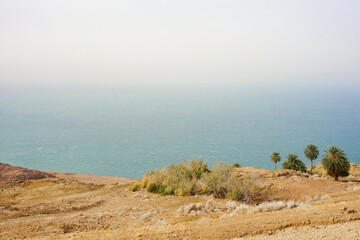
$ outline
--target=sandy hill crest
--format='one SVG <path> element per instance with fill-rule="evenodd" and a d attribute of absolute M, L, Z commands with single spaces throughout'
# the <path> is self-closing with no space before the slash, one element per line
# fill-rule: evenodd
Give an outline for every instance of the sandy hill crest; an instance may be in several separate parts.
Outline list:
<path fill-rule="evenodd" d="M 8 164 L 0 163 L 0 187 L 5 187 L 13 185 L 20 181 L 29 180 L 35 180 L 47 178 L 54 178 L 55 176 L 51 174 L 42 171 L 34 170 L 29 169 L 16 166 L 12 166 Z"/>

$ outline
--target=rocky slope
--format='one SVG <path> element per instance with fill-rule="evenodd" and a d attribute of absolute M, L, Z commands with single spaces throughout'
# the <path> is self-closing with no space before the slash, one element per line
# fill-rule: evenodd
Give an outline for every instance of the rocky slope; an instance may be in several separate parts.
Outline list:
<path fill-rule="evenodd" d="M 9 164 L 0 163 L 0 187 L 4 187 L 13 185 L 20 181 L 27 180 L 34 180 L 48 178 L 54 178 L 55 176 L 51 174 L 40 171 L 27 169 L 25 168 L 8 165 Z"/>

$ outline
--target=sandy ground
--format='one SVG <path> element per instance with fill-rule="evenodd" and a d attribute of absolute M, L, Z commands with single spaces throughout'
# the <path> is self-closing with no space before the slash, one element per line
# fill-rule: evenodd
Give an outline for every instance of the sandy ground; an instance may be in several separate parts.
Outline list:
<path fill-rule="evenodd" d="M 289 170 L 271 171 L 252 168 L 238 168 L 238 175 L 251 174 L 256 174 L 264 181 L 273 183 L 276 189 L 275 200 L 298 200 L 303 202 L 305 207 L 266 212 L 244 212 L 227 206 L 233 205 L 237 206 L 241 204 L 207 197 L 182 197 L 164 196 L 148 193 L 143 190 L 138 192 L 129 191 L 133 181 L 119 178 L 69 174 L 50 172 L 59 178 L 23 181 L 14 186 L 0 189 L 0 239 L 149 239 L 337 239 L 360 239 L 359 231 L 360 215 L 360 184 L 357 178 L 350 181 L 336 182 L 330 179 L 312 178 Z M 216 211 L 197 214 L 187 214 L 176 212 L 180 207 L 195 203 L 205 204 L 210 202 L 217 206 Z"/>
<path fill-rule="evenodd" d="M 115 183 L 124 184 L 132 182 L 133 180 L 125 178 L 109 176 L 88 175 L 82 174 L 66 173 L 62 172 L 46 171 L 45 172 L 55 176 L 56 177 L 60 179 L 64 179 L 75 180 L 82 183 L 93 184 L 106 184 Z"/>
<path fill-rule="evenodd" d="M 360 239 L 360 221 L 354 221 L 352 222 L 347 222 L 338 224 L 328 225 L 320 225 L 300 227 L 291 227 L 284 229 L 278 231 L 270 235 L 266 235 L 262 234 L 260 235 L 241 238 L 236 239 L 253 240 L 265 240 L 269 239 L 273 240 L 294 239 L 305 239 L 314 240 L 323 239 L 336 240 L 343 239 L 356 240 Z"/>

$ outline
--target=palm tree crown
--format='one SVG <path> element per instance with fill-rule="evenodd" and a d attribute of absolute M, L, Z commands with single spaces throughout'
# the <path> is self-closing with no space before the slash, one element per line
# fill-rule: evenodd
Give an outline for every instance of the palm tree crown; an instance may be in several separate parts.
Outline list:
<path fill-rule="evenodd" d="M 286 162 L 285 160 L 282 165 L 283 169 L 290 169 L 303 172 L 306 172 L 306 166 L 298 157 L 298 155 L 294 154 L 288 154 Z"/>
<path fill-rule="evenodd" d="M 276 172 L 276 163 L 281 161 L 280 153 L 276 152 L 273 152 L 271 156 L 270 157 L 271 161 L 274 162 L 274 168 Z"/>
<path fill-rule="evenodd" d="M 311 165 L 310 168 L 312 172 L 313 169 L 313 160 L 317 159 L 319 155 L 319 152 L 318 147 L 312 144 L 308 144 L 304 151 L 304 153 L 305 157 L 309 159 L 311 161 Z"/>
<path fill-rule="evenodd" d="M 339 176 L 347 176 L 349 175 L 350 163 L 349 163 L 346 155 L 343 150 L 335 146 L 331 146 L 331 147 L 325 150 L 323 156 L 322 162 L 323 166 L 330 176 L 334 177 L 337 181 Z"/>

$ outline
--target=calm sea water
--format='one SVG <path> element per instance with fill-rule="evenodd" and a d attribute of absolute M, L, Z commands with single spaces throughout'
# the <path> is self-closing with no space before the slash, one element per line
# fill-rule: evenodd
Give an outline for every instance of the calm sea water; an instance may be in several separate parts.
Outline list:
<path fill-rule="evenodd" d="M 243 166 L 252 166 L 272 169 L 273 165 L 268 158 L 273 151 L 280 152 L 283 160 L 288 153 L 297 153 L 305 163 L 310 164 L 303 154 L 303 150 L 308 143 L 316 144 L 322 150 L 332 145 L 342 147 L 351 162 L 360 163 L 360 89 L 329 87 L 325 88 L 297 87 L 288 88 L 237 86 L 235 87 L 178 87 L 147 87 L 54 89 L 0 89 L 0 161 L 33 169 L 139 178 L 147 171 L 187 159 L 206 159 L 210 166 L 218 159 L 228 163 L 239 163 Z"/>

